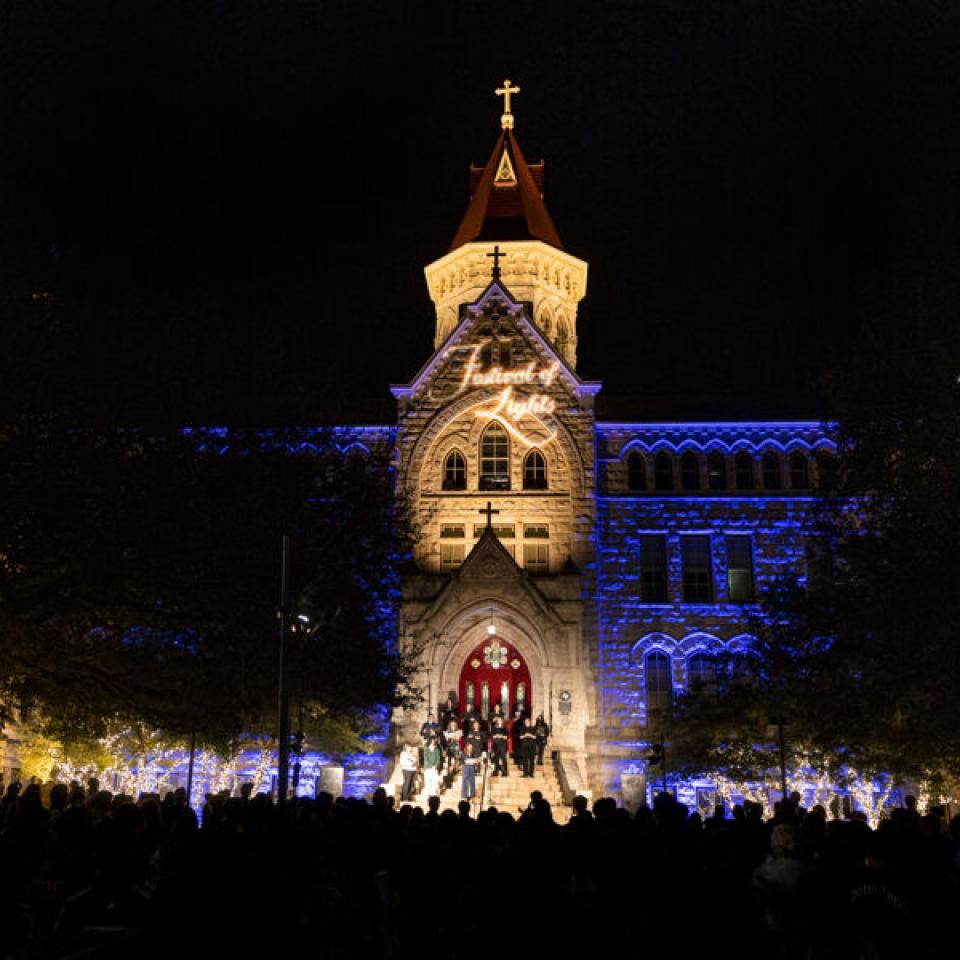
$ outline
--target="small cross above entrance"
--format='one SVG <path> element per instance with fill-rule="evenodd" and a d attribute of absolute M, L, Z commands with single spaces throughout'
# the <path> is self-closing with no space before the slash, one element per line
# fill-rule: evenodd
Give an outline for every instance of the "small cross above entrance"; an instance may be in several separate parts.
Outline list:
<path fill-rule="evenodd" d="M 489 500 L 485 509 L 481 509 L 477 512 L 487 516 L 487 529 L 492 528 L 492 518 L 494 514 L 499 514 L 500 510 L 492 508 L 492 504 Z"/>
<path fill-rule="evenodd" d="M 501 274 L 501 269 L 499 265 L 499 259 L 507 255 L 504 252 L 500 250 L 499 245 L 495 245 L 492 252 L 485 255 L 488 257 L 493 257 L 494 263 L 492 270 L 492 278 L 496 280 L 500 278 Z"/>

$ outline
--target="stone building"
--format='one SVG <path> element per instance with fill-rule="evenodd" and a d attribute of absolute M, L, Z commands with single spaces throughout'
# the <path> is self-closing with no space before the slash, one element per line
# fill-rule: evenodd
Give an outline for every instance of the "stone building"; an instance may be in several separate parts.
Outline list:
<path fill-rule="evenodd" d="M 450 694 L 487 712 L 498 701 L 510 717 L 518 707 L 546 717 L 570 787 L 619 795 L 620 773 L 639 767 L 651 736 L 647 718 L 679 691 L 711 674 L 713 656 L 751 643 L 747 625 L 761 587 L 780 575 L 805 577 L 803 522 L 822 471 L 829 469 L 832 444 L 820 422 L 720 421 L 706 409 L 699 419 L 606 416 L 600 384 L 577 373 L 577 308 L 587 291 L 588 264 L 565 250 L 543 199 L 543 163 L 529 164 L 519 147 L 509 106 L 486 165 L 470 169 L 470 201 L 448 253 L 424 268 L 436 314 L 435 352 L 408 384 L 392 386 L 399 417 L 379 438 L 394 445 L 398 487 L 413 503 L 421 535 L 415 550 L 416 571 L 403 579 L 402 638 L 425 647 L 422 709 L 394 718 L 397 742 L 415 737 L 426 715 Z"/>

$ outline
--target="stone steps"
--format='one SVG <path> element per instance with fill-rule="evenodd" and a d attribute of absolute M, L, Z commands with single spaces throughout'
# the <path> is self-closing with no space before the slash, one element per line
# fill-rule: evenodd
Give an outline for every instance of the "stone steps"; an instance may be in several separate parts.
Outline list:
<path fill-rule="evenodd" d="M 511 763 L 509 777 L 494 777 L 488 773 L 483 799 L 485 808 L 493 806 L 516 815 L 528 806 L 531 792 L 538 790 L 551 805 L 555 819 L 564 821 L 569 817 L 563 805 L 562 793 L 554 764 L 550 758 L 545 758 L 543 765 L 536 767 L 533 778 L 523 778 L 519 765 Z M 456 776 L 447 790 L 441 786 L 439 811 L 450 809 L 456 811 L 460 801 L 461 777 Z M 408 803 L 426 810 L 428 806 L 428 795 L 422 791 Z M 478 780 L 478 798 L 482 786 Z"/>

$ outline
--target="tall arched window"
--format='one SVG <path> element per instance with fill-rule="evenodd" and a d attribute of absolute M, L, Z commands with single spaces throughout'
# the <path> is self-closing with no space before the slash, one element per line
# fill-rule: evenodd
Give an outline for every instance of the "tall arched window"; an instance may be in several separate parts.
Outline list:
<path fill-rule="evenodd" d="M 570 341 L 570 330 L 565 317 L 562 313 L 558 313 L 555 319 L 556 331 L 555 345 L 559 353 L 566 358 L 567 353 Z"/>
<path fill-rule="evenodd" d="M 791 487 L 795 490 L 807 490 L 810 486 L 809 463 L 806 455 L 800 451 L 796 451 L 791 455 L 790 462 L 790 467 Z"/>
<path fill-rule="evenodd" d="M 755 485 L 754 462 L 752 456 L 744 451 L 737 454 L 735 461 L 736 489 L 742 491 L 750 491 L 755 489 Z"/>
<path fill-rule="evenodd" d="M 705 652 L 699 652 L 690 657 L 687 664 L 688 682 L 688 688 L 691 695 L 698 696 L 708 695 L 717 696 L 717 675 L 715 659 Z"/>
<path fill-rule="evenodd" d="M 767 490 L 777 490 L 782 488 L 782 474 L 780 458 L 773 451 L 769 451 L 763 455 L 762 462 L 762 469 L 763 487 Z"/>
<path fill-rule="evenodd" d="M 817 455 L 816 459 L 817 465 L 818 487 L 819 491 L 829 493 L 835 491 L 838 485 L 837 466 L 836 458 L 832 453 L 821 450 Z"/>
<path fill-rule="evenodd" d="M 674 486 L 673 475 L 673 458 L 665 452 L 661 451 L 656 457 L 654 465 L 655 481 L 656 490 L 673 490 Z"/>
<path fill-rule="evenodd" d="M 549 310 L 545 310 L 541 313 L 540 320 L 540 326 L 544 333 L 548 338 L 552 339 L 554 334 L 553 318 Z"/>
<path fill-rule="evenodd" d="M 681 488 L 686 491 L 694 491 L 700 489 L 700 477 L 699 462 L 697 456 L 691 452 L 682 454 L 680 466 Z"/>
<path fill-rule="evenodd" d="M 707 461 L 707 466 L 708 486 L 710 490 L 716 491 L 725 490 L 727 487 L 727 477 L 726 458 L 720 451 L 714 451 L 709 454 Z"/>
<path fill-rule="evenodd" d="M 480 466 L 479 489 L 484 490 L 504 490 L 510 488 L 510 452 L 509 439 L 505 429 L 498 422 L 492 422 L 482 434 L 480 448 Z"/>
<path fill-rule="evenodd" d="M 455 450 L 448 454 L 444 461 L 442 490 L 466 490 L 466 462 L 464 457 L 459 451 Z"/>
<path fill-rule="evenodd" d="M 628 489 L 636 491 L 645 490 L 647 485 L 646 480 L 646 461 L 642 454 L 635 451 L 630 453 L 627 459 L 627 471 Z"/>
<path fill-rule="evenodd" d="M 660 651 L 652 651 L 645 657 L 645 669 L 646 703 L 648 724 L 658 717 L 670 713 L 673 698 L 671 661 L 668 655 Z"/>
<path fill-rule="evenodd" d="M 532 450 L 525 456 L 523 464 L 523 489 L 528 490 L 547 490 L 547 470 L 546 461 L 540 450 Z"/>

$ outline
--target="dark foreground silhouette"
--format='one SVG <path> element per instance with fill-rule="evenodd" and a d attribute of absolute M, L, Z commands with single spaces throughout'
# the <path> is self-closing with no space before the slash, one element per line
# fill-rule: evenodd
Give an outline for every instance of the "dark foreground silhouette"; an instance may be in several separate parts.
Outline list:
<path fill-rule="evenodd" d="M 0 807 L 0 956 L 21 958 L 144 957 L 478 958 L 728 956 L 822 960 L 957 956 L 960 919 L 959 816 L 948 827 L 941 811 L 898 810 L 875 831 L 860 819 L 828 821 L 821 807 L 806 812 L 786 803 L 768 823 L 754 804 L 702 820 L 667 795 L 633 817 L 606 798 L 589 807 L 581 797 L 569 825 L 556 825 L 549 804 L 534 794 L 526 811 L 430 812 L 394 807 L 381 792 L 369 803 L 357 800 L 297 800 L 280 812 L 267 796 L 207 797 L 200 824 L 182 793 L 134 799 L 98 790 L 94 781 L 88 787 L 56 785 L 45 805 L 39 786 L 9 787 Z"/>

